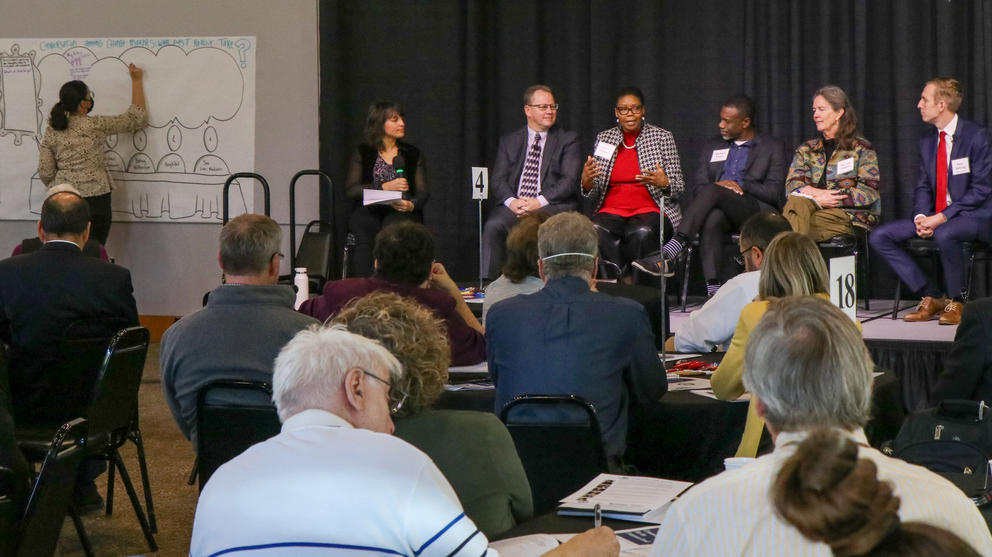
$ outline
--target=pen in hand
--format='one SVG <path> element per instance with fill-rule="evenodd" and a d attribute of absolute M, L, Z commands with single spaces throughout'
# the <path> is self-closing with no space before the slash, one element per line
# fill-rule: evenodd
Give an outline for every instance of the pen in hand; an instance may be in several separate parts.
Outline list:
<path fill-rule="evenodd" d="M 594 528 L 600 528 L 601 526 L 602 520 L 601 505 L 598 503 L 596 503 L 593 510 L 594 518 Z"/>

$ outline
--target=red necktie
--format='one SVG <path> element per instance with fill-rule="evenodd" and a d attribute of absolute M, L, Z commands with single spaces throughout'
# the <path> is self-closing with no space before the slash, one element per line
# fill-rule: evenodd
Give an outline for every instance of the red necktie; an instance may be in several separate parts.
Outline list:
<path fill-rule="evenodd" d="M 944 210 L 947 206 L 947 167 L 946 144 L 945 140 L 946 132 L 942 131 L 939 134 L 939 141 L 937 149 L 936 179 L 937 183 L 936 188 L 936 197 L 935 208 L 938 213 Z"/>

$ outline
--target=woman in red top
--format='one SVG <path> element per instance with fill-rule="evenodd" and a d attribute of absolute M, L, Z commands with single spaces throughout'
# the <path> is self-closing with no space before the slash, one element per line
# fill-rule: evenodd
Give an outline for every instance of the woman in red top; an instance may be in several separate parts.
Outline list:
<path fill-rule="evenodd" d="M 593 155 L 588 157 L 583 169 L 581 182 L 583 195 L 592 199 L 595 213 L 592 218 L 599 232 L 599 249 L 602 257 L 617 264 L 624 270 L 634 260 L 659 249 L 659 214 L 663 206 L 665 234 L 668 238 L 682 217 L 676 200 L 685 188 L 677 148 L 671 132 L 645 122 L 644 95 L 636 87 L 625 87 L 617 93 L 615 111 L 618 126 L 598 133 Z"/>

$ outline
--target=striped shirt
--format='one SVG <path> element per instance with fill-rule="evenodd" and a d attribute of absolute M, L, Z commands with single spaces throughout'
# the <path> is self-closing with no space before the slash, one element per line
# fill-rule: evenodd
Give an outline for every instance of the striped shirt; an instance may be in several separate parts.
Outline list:
<path fill-rule="evenodd" d="M 765 556 L 774 555 L 832 557 L 828 545 L 807 540 L 799 531 L 777 516 L 770 498 L 770 487 L 783 462 L 793 454 L 804 433 L 783 433 L 778 435 L 775 451 L 739 469 L 722 473 L 695 486 L 674 504 L 665 518 L 652 549 L 651 556 Z M 861 445 L 859 456 L 876 462 L 878 478 L 891 482 L 895 493 L 901 500 L 899 515 L 903 522 L 920 521 L 949 530 L 968 542 L 980 555 L 992 555 L 992 537 L 982 516 L 972 502 L 953 484 L 928 470 L 885 455 L 869 447 L 863 431 L 859 430 L 850 435 Z"/>
<path fill-rule="evenodd" d="M 228 555 L 252 557 L 338 555 L 473 556 L 496 555 L 487 549 L 487 539 L 464 514 L 455 493 L 432 461 L 414 446 L 389 435 L 354 428 L 336 415 L 319 410 L 306 410 L 287 419 L 278 435 L 254 446 L 216 470 L 199 497 L 189 555 L 197 557 Z"/>

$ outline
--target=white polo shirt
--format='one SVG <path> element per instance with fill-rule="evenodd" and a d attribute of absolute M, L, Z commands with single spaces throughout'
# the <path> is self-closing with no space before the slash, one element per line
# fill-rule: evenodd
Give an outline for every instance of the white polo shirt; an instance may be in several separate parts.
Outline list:
<path fill-rule="evenodd" d="M 787 555 L 791 557 L 831 557 L 832 553 L 828 545 L 808 540 L 794 527 L 779 517 L 770 498 L 770 487 L 786 459 L 792 455 L 806 434 L 800 433 L 783 433 L 778 436 L 774 451 L 738 469 L 722 473 L 693 487 L 671 506 L 659 530 L 651 553 L 652 557 L 666 556 L 693 557 Z M 868 458 L 876 464 L 879 479 L 889 481 L 901 502 L 898 513 L 902 522 L 919 521 L 951 531 L 968 543 L 981 555 L 992 555 L 992 537 L 982 516 L 972 501 L 949 481 L 926 469 L 885 455 L 868 446 L 864 431 L 851 432 L 851 438 L 860 444 L 859 458 Z"/>
<path fill-rule="evenodd" d="M 199 497 L 194 523 L 190 556 L 243 555 L 252 557 L 338 555 L 496 555 L 487 549 L 487 539 L 464 513 L 452 488 L 431 460 L 415 447 L 393 436 L 355 428 L 336 415 L 320 410 L 306 410 L 287 419 L 278 435 L 254 446 L 216 470 Z"/>

